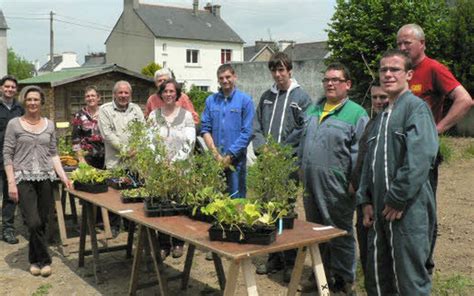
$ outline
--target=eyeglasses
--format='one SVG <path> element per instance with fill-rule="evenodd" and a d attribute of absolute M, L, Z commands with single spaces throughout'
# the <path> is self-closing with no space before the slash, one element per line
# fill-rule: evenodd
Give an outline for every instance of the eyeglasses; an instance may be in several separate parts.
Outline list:
<path fill-rule="evenodd" d="M 379 69 L 379 73 L 386 73 L 390 71 L 391 73 L 396 74 L 400 73 L 401 71 L 405 71 L 404 69 L 395 67 L 383 67 Z"/>
<path fill-rule="evenodd" d="M 327 83 L 332 82 L 332 84 L 337 84 L 342 83 L 347 81 L 348 80 L 337 78 L 326 78 L 322 79 L 322 81 L 323 84 L 329 84 Z"/>

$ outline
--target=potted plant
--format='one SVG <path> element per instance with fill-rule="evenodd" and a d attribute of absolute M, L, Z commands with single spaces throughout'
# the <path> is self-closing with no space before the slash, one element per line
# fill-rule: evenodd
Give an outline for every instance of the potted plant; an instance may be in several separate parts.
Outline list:
<path fill-rule="evenodd" d="M 109 172 L 102 170 L 97 169 L 85 163 L 79 163 L 78 168 L 71 173 L 71 178 L 74 182 L 74 186 L 75 190 L 83 191 L 93 193 L 100 193 L 108 191 L 108 187 L 105 180 L 109 177 Z"/>
<path fill-rule="evenodd" d="M 267 144 L 262 147 L 255 163 L 249 169 L 248 177 L 249 193 L 249 198 L 258 200 L 265 203 L 272 202 L 276 209 L 276 213 L 285 211 L 287 214 L 282 217 L 284 230 L 293 228 L 293 223 L 297 216 L 295 209 L 296 198 L 302 194 L 303 189 L 295 177 L 298 169 L 297 162 L 297 158 L 293 156 L 293 151 L 292 147 L 279 144 L 270 136 L 267 139 Z"/>
<path fill-rule="evenodd" d="M 125 189 L 120 192 L 120 197 L 122 202 L 125 203 L 135 203 L 142 202 L 147 198 L 150 196 L 150 195 L 144 187 L 139 187 L 137 188 Z"/>
<path fill-rule="evenodd" d="M 117 190 L 121 190 L 137 188 L 142 186 L 142 183 L 138 177 L 138 174 L 134 173 L 127 169 L 121 168 L 123 167 L 120 167 L 110 170 L 110 176 L 106 181 L 109 186 Z"/>
<path fill-rule="evenodd" d="M 133 171 L 138 173 L 144 181 L 144 187 L 149 196 L 145 198 L 144 207 L 146 216 L 166 216 L 186 214 L 188 211 L 188 207 L 181 204 L 183 195 L 186 193 L 190 185 L 189 180 L 186 175 L 189 169 L 189 161 L 182 161 L 170 162 L 167 157 L 166 149 L 159 136 L 151 133 L 148 124 L 136 121 L 128 125 L 130 135 L 128 145 L 124 146 L 121 154 L 124 164 Z M 133 157 L 128 156 L 132 153 Z"/>
<path fill-rule="evenodd" d="M 264 207 L 262 203 L 256 200 L 242 199 L 233 199 L 227 196 L 215 200 L 202 209 L 202 212 L 208 215 L 212 215 L 216 220 L 209 229 L 210 240 L 234 242 L 253 244 L 270 244 L 276 240 L 276 231 L 275 222 L 280 216 L 285 214 L 284 210 L 279 213 L 268 211 L 269 207 Z"/>
<path fill-rule="evenodd" d="M 212 218 L 201 213 L 200 209 L 208 204 L 217 198 L 222 198 L 226 187 L 223 165 L 219 162 L 215 161 L 211 153 L 207 151 L 192 157 L 189 163 L 190 166 L 183 182 L 187 183 L 188 185 L 183 196 L 182 202 L 190 207 L 189 214 L 190 218 L 206 222 L 210 222 Z"/>

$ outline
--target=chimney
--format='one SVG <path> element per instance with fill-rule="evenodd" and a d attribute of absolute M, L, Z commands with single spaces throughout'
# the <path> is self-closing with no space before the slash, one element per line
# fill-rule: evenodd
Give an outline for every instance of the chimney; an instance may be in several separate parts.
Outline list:
<path fill-rule="evenodd" d="M 199 0 L 193 0 L 193 14 L 196 15 L 198 14 L 199 2 Z"/>
<path fill-rule="evenodd" d="M 295 43 L 295 41 L 289 40 L 280 40 L 278 41 L 279 45 L 280 51 L 284 51 L 287 47 L 292 46 L 290 47 L 294 47 Z"/>
<path fill-rule="evenodd" d="M 220 13 L 221 5 L 210 5 L 212 4 L 208 2 L 204 8 L 206 10 L 214 15 L 218 17 L 220 17 Z"/>
<path fill-rule="evenodd" d="M 138 9 L 140 4 L 140 0 L 124 0 L 124 11 L 127 10 Z"/>

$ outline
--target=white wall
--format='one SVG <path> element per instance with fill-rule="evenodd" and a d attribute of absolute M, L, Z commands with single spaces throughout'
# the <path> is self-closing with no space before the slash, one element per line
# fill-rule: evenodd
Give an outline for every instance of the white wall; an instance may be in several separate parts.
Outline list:
<path fill-rule="evenodd" d="M 63 69 L 64 68 L 71 68 L 80 67 L 80 66 L 77 62 L 77 54 L 73 52 L 66 52 L 62 53 L 62 62 L 53 70 L 55 71 L 59 71 Z"/>
<path fill-rule="evenodd" d="M 6 75 L 7 73 L 7 35 L 6 30 L 0 29 L 0 78 Z"/>
<path fill-rule="evenodd" d="M 237 61 L 243 61 L 243 45 L 234 43 L 224 43 L 189 40 L 165 39 L 155 39 L 155 62 L 162 65 L 166 62 L 166 67 L 170 68 L 174 73 L 178 82 L 185 82 L 188 90 L 192 85 L 205 86 L 209 86 L 209 90 L 215 92 L 218 88 L 216 72 L 217 68 L 221 65 L 221 49 L 232 49 L 232 62 Z M 186 49 L 195 49 L 199 50 L 199 62 L 197 65 L 193 64 L 186 64 Z M 166 43 L 166 51 L 163 51 L 163 44 Z"/>

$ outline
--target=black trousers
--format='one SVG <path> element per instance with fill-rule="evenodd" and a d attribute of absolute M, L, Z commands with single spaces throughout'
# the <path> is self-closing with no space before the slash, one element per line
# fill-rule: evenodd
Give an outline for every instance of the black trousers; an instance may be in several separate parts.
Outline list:
<path fill-rule="evenodd" d="M 433 257 L 438 233 L 437 212 L 437 192 L 439 167 L 443 161 L 443 158 L 439 150 L 434 165 L 430 171 L 429 176 L 429 180 L 434 194 L 436 210 L 435 221 L 433 232 L 432 242 L 429 257 L 425 265 L 428 270 L 429 274 L 433 274 L 434 269 L 435 265 Z"/>
<path fill-rule="evenodd" d="M 16 207 L 16 203 L 10 200 L 8 192 L 8 183 L 6 175 L 4 170 L 0 170 L 0 176 L 2 184 L 3 201 L 2 204 L 2 231 L 4 235 L 7 232 L 14 232 L 14 220 Z"/>
<path fill-rule="evenodd" d="M 48 251 L 48 247 L 46 233 L 47 225 L 49 221 L 50 214 L 53 208 L 54 203 L 52 182 L 48 180 L 42 181 L 22 181 L 17 185 L 19 197 L 19 206 L 25 223 L 26 223 L 29 233 L 29 260 L 30 264 L 49 265 L 52 261 Z"/>

